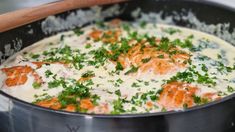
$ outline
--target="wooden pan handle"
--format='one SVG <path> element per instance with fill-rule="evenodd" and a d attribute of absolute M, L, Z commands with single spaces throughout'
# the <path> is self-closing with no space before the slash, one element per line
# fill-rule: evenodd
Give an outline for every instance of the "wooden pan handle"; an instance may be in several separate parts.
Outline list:
<path fill-rule="evenodd" d="M 89 6 L 108 4 L 121 2 L 128 1 L 126 0 L 63 0 L 65 1 L 56 2 L 39 6 L 37 7 L 28 8 L 11 12 L 0 15 L 0 32 L 2 32 L 21 26 L 35 21 L 46 17 L 50 15 L 55 15 L 53 14 L 61 13 L 68 10 L 85 7 L 91 7 Z"/>

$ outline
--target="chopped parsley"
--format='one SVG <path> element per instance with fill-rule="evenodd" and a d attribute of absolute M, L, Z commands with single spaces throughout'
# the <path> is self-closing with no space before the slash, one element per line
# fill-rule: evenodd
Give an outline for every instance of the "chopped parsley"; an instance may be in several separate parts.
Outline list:
<path fill-rule="evenodd" d="M 119 78 L 119 79 L 116 80 L 117 83 L 122 84 L 124 81 L 123 80 Z"/>
<path fill-rule="evenodd" d="M 60 86 L 63 82 L 63 80 L 54 80 L 49 82 L 48 83 L 48 88 L 55 88 Z"/>
<path fill-rule="evenodd" d="M 88 49 L 92 47 L 91 44 L 86 44 L 85 48 Z"/>
<path fill-rule="evenodd" d="M 117 96 L 121 96 L 121 94 L 120 90 L 116 90 L 115 93 Z"/>
<path fill-rule="evenodd" d="M 208 103 L 208 99 L 199 97 L 200 96 L 193 95 L 193 99 L 195 104 L 199 105 Z"/>
<path fill-rule="evenodd" d="M 202 71 L 207 72 L 208 70 L 208 69 L 205 64 L 202 64 L 202 68 L 201 66 Z"/>
<path fill-rule="evenodd" d="M 38 54 L 32 54 L 31 57 L 32 59 L 36 59 L 40 57 L 40 55 Z"/>
<path fill-rule="evenodd" d="M 229 86 L 227 86 L 227 90 L 229 93 L 233 93 L 235 90 L 233 87 Z"/>
<path fill-rule="evenodd" d="M 99 105 L 97 101 L 100 100 L 100 96 L 99 96 L 95 94 L 91 96 L 92 100 L 92 103 L 95 105 Z"/>
<path fill-rule="evenodd" d="M 105 62 L 108 58 L 110 56 L 108 51 L 103 47 L 98 48 L 97 50 L 93 50 L 89 53 L 93 55 L 94 60 L 95 60 L 93 64 L 98 65 L 104 65 Z"/>
<path fill-rule="evenodd" d="M 175 34 L 176 33 L 180 33 L 181 31 L 181 30 L 170 27 L 169 28 L 165 28 L 163 31 L 171 35 Z"/>
<path fill-rule="evenodd" d="M 189 48 L 187 49 L 192 50 L 193 49 L 193 45 L 191 39 L 190 38 L 192 37 L 189 37 L 183 41 L 179 39 L 175 39 L 173 42 L 172 40 L 172 44 L 175 45 L 180 46 L 182 48 Z"/>
<path fill-rule="evenodd" d="M 131 73 L 134 73 L 138 71 L 138 67 L 136 67 L 132 65 L 130 70 L 129 70 L 124 74 L 127 75 Z"/>
<path fill-rule="evenodd" d="M 169 51 L 171 48 L 175 47 L 175 46 L 171 44 L 169 38 L 165 37 L 162 37 L 160 43 L 157 48 L 159 50 L 161 50 L 165 52 L 169 52 Z"/>
<path fill-rule="evenodd" d="M 86 78 L 95 76 L 95 75 L 94 71 L 88 71 L 84 73 L 83 73 L 81 77 Z"/>
<path fill-rule="evenodd" d="M 117 62 L 117 64 L 115 68 L 116 68 L 116 71 L 120 71 L 124 69 L 121 63 L 119 62 Z"/>
<path fill-rule="evenodd" d="M 79 28 L 77 28 L 73 30 L 76 35 L 79 36 L 83 34 L 85 32 L 83 31 Z"/>
<path fill-rule="evenodd" d="M 145 58 L 141 60 L 143 63 L 146 63 L 150 61 L 151 60 L 151 56 L 150 58 Z"/>
<path fill-rule="evenodd" d="M 32 85 L 34 89 L 37 89 L 41 87 L 41 83 L 36 82 L 35 81 Z"/>
<path fill-rule="evenodd" d="M 232 67 L 226 66 L 221 62 L 218 61 L 217 64 L 217 70 L 221 72 L 222 73 L 228 72 L 227 73 L 234 71 L 232 70 L 235 70 L 235 65 Z"/>
<path fill-rule="evenodd" d="M 215 86 L 216 84 L 215 79 L 217 78 L 213 77 L 210 77 L 208 73 L 205 73 L 204 75 L 195 70 L 194 68 L 190 67 L 189 69 L 183 72 L 178 72 L 176 75 L 172 77 L 168 80 L 167 79 L 168 84 L 170 82 L 177 81 L 181 81 L 189 83 L 196 82 L 200 84 L 206 84 L 210 86 Z"/>
<path fill-rule="evenodd" d="M 184 109 L 187 109 L 188 108 L 188 104 L 186 103 L 184 103 L 183 106 Z"/>
<path fill-rule="evenodd" d="M 49 70 L 47 70 L 46 69 L 45 74 L 47 78 L 51 76 L 52 75 L 54 74 Z"/>
<path fill-rule="evenodd" d="M 138 84 L 139 83 L 133 82 L 131 86 L 132 87 L 140 87 L 140 85 Z"/>
<path fill-rule="evenodd" d="M 217 54 L 217 58 L 220 59 L 222 59 L 222 56 L 219 54 Z"/>
<path fill-rule="evenodd" d="M 106 26 L 104 22 L 102 21 L 97 21 L 96 24 L 96 26 L 103 29 L 107 27 Z"/>
<path fill-rule="evenodd" d="M 63 106 L 69 105 L 70 104 L 76 104 L 74 105 L 78 104 L 78 99 L 86 98 L 90 96 L 89 88 L 78 82 L 77 82 L 73 85 L 75 86 L 66 86 L 64 90 L 59 94 L 58 98 L 62 105 Z"/>
<path fill-rule="evenodd" d="M 120 99 L 118 99 L 114 101 L 113 102 L 113 108 L 114 110 L 110 113 L 113 114 L 119 114 L 125 112 L 124 108 L 123 107 L 124 100 L 119 98 Z"/>
<path fill-rule="evenodd" d="M 140 27 L 145 28 L 147 24 L 147 22 L 146 21 L 142 21 L 141 23 L 140 21 Z"/>
<path fill-rule="evenodd" d="M 160 54 L 162 55 L 156 56 L 159 58 L 164 58 L 164 55 Z"/>
<path fill-rule="evenodd" d="M 125 31 L 130 32 L 130 25 L 128 23 L 124 23 L 123 22 L 122 27 Z"/>

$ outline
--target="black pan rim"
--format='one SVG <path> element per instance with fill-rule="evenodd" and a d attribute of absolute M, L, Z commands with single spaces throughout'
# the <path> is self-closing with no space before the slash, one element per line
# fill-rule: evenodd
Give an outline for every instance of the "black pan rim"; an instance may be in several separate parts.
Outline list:
<path fill-rule="evenodd" d="M 1 90 L 0 91 L 0 95 L 4 96 L 4 97 L 9 99 L 20 104 L 22 104 L 26 106 L 31 107 L 31 109 L 41 110 L 46 112 L 50 112 L 56 114 L 68 115 L 71 116 L 78 117 L 101 118 L 136 118 L 147 117 L 160 116 L 164 116 L 174 114 L 181 114 L 189 112 L 203 109 L 209 107 L 211 107 L 232 99 L 235 98 L 235 93 L 234 93 L 219 100 L 214 101 L 209 103 L 185 109 L 186 110 L 174 111 L 159 112 L 149 113 L 144 113 L 126 114 L 119 114 L 115 115 L 111 114 L 99 114 L 74 112 L 70 112 L 59 110 L 55 110 L 48 108 L 43 107 L 21 100 L 6 93 Z M 213 1 L 205 0 L 206 1 L 198 0 L 193 0 L 189 2 L 208 5 L 223 9 L 231 12 L 235 12 L 235 8 L 230 7 L 223 4 L 220 4 Z M 188 0 L 174 0 L 180 2 L 186 2 L 190 0 Z M 167 2 L 164 0 L 157 0 L 159 1 L 163 1 Z M 131 0 L 132 2 L 135 0 Z M 166 1 L 169 2 L 171 1 Z"/>

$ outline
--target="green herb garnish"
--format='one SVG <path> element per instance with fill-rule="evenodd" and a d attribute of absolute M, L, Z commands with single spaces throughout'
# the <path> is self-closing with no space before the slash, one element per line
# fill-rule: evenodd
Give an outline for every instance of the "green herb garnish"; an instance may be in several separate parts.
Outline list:
<path fill-rule="evenodd" d="M 81 77 L 86 78 L 95 76 L 95 75 L 94 71 L 88 71 L 84 73 L 83 73 Z"/>
<path fill-rule="evenodd" d="M 76 35 L 79 36 L 83 34 L 85 32 L 83 31 L 79 28 L 77 28 L 73 30 Z"/>
<path fill-rule="evenodd" d="M 131 73 L 134 73 L 138 71 L 138 67 L 136 67 L 132 65 L 130 70 L 129 70 L 124 74 L 127 75 Z"/>
<path fill-rule="evenodd" d="M 36 82 L 35 81 L 32 85 L 34 89 L 37 89 L 41 87 L 41 83 Z"/>
<path fill-rule="evenodd" d="M 145 58 L 141 60 L 143 63 L 146 63 L 150 61 L 151 60 L 151 56 L 150 58 Z"/>
<path fill-rule="evenodd" d="M 175 34 L 176 33 L 180 33 L 181 31 L 181 30 L 170 27 L 169 28 L 165 28 L 163 31 L 171 35 Z"/>
<path fill-rule="evenodd" d="M 47 78 L 51 76 L 52 75 L 54 74 L 49 70 L 47 70 L 46 69 L 45 74 Z"/>
<path fill-rule="evenodd" d="M 116 68 L 116 71 L 122 71 L 124 69 L 120 62 L 117 62 L 117 64 L 115 68 Z"/>

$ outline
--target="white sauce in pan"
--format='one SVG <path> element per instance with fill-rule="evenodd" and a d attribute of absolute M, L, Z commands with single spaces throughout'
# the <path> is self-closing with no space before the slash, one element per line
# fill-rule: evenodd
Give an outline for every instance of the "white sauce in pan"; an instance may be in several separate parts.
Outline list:
<path fill-rule="evenodd" d="M 179 27 L 159 24 L 133 23 L 121 22 L 116 19 L 109 23 L 101 23 L 72 31 L 61 33 L 38 42 L 24 49 L 20 52 L 9 58 L 1 67 L 0 82 L 1 90 L 15 97 L 25 101 L 34 103 L 41 106 L 61 110 L 78 112 L 114 114 L 133 113 L 157 112 L 169 110 L 182 110 L 197 105 L 201 105 L 224 97 L 235 92 L 235 48 L 230 44 L 214 36 L 190 29 Z M 35 62 L 43 62 L 37 66 Z M 28 68 L 28 72 L 24 69 Z"/>

